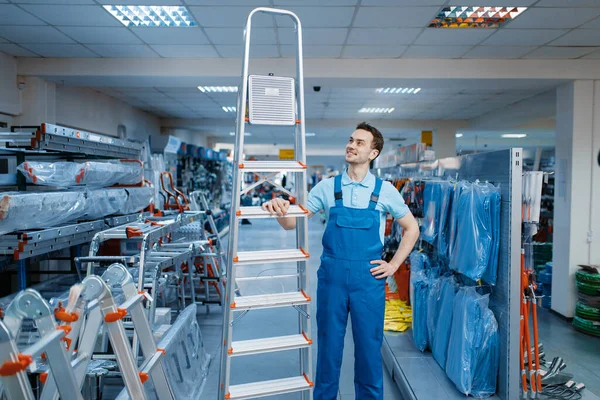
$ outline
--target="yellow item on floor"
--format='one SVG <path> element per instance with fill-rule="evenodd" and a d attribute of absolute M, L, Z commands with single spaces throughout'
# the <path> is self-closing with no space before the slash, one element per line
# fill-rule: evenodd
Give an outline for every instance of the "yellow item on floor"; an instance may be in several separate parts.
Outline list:
<path fill-rule="evenodd" d="M 396 299 L 390 299 L 386 301 L 385 311 L 384 330 L 387 331 L 404 332 L 411 326 L 412 320 L 412 308 L 406 304 L 406 302 Z"/>

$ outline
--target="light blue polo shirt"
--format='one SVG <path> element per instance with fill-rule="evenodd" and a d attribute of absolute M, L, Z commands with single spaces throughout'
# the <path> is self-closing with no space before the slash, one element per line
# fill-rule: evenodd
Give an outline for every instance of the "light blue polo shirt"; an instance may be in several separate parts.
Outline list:
<path fill-rule="evenodd" d="M 343 203 L 345 207 L 354 208 L 368 208 L 370 197 L 374 189 L 376 180 L 375 176 L 369 172 L 361 182 L 355 182 L 351 180 L 346 171 L 342 175 L 342 185 Z M 376 209 L 380 211 L 381 216 L 380 221 L 380 237 L 383 244 L 384 238 L 386 214 L 389 213 L 396 219 L 403 217 L 409 212 L 408 208 L 399 192 L 390 182 L 384 181 L 382 185 L 379 198 Z M 334 178 L 330 178 L 320 181 L 308 194 L 307 209 L 316 215 L 320 210 L 324 211 L 328 220 L 329 216 L 329 209 L 335 205 L 334 190 Z"/>

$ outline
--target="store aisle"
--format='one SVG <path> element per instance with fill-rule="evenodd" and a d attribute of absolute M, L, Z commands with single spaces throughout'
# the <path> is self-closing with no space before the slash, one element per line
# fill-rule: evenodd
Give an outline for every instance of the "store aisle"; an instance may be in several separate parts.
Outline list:
<path fill-rule="evenodd" d="M 298 353 L 293 351 L 282 353 L 266 354 L 233 359 L 232 368 L 233 384 L 294 376 L 298 373 Z M 292 309 L 254 310 L 236 323 L 234 331 L 234 340 L 239 340 L 290 334 L 295 332 L 299 313 Z M 275 221 L 261 220 L 254 220 L 251 225 L 242 225 L 240 235 L 240 250 L 260 250 L 295 247 L 295 233 L 283 231 Z M 199 307 L 198 320 L 202 330 L 204 345 L 213 358 L 204 392 L 206 399 L 216 399 L 219 375 L 221 332 L 221 313 L 218 307 L 211 306 L 210 314 L 206 314 L 205 307 Z M 340 400 L 354 400 L 354 348 L 349 325 L 346 336 L 340 384 Z M 309 251 L 312 257 L 309 264 L 311 297 L 316 298 L 316 274 L 322 249 L 321 242 L 324 226 L 318 218 L 313 218 L 309 224 Z M 293 290 L 294 282 L 283 280 L 257 281 L 250 285 L 246 283 L 240 285 L 241 293 L 247 295 L 288 290 Z M 239 276 L 250 276 L 289 273 L 296 268 L 294 264 L 268 264 L 256 266 L 246 266 L 239 269 Z M 388 374 L 384 372 L 385 400 L 401 400 L 399 392 Z M 313 350 L 313 365 L 316 365 L 316 302 L 313 300 L 312 338 L 315 343 Z M 285 400 L 300 399 L 299 394 L 277 395 L 277 399 Z"/>

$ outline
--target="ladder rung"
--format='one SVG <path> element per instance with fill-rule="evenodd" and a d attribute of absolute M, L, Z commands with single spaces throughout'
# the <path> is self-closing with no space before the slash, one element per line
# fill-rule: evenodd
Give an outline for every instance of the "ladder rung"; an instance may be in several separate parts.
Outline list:
<path fill-rule="evenodd" d="M 296 349 L 309 347 L 312 343 L 312 341 L 302 334 L 267 338 L 253 340 L 249 340 L 233 342 L 229 353 L 231 357 L 241 356 Z"/>
<path fill-rule="evenodd" d="M 235 302 L 229 306 L 235 311 L 242 311 L 250 309 L 272 308 L 308 304 L 312 299 L 303 292 L 292 292 L 273 294 L 246 296 L 235 296 Z"/>
<path fill-rule="evenodd" d="M 306 171 L 307 167 L 306 165 L 298 161 L 245 161 L 239 164 L 239 169 L 244 172 L 277 172 L 281 171 L 294 172 L 302 172 Z"/>
<path fill-rule="evenodd" d="M 253 383 L 230 386 L 229 399 L 239 399 L 237 400 L 277 395 L 307 390 L 311 389 L 313 385 L 304 375 L 299 377 L 287 378 Z"/>
<path fill-rule="evenodd" d="M 143 294 L 138 294 L 130 298 L 120 305 L 119 308 L 125 309 L 128 311 L 135 305 L 145 297 Z"/>
<path fill-rule="evenodd" d="M 264 211 L 261 206 L 254 206 L 252 207 L 240 207 L 239 211 L 236 212 L 236 215 L 240 218 L 248 219 L 249 218 L 274 218 L 279 216 L 275 215 L 271 215 L 268 211 Z M 302 206 L 296 205 L 291 205 L 288 210 L 288 212 L 284 217 L 302 217 L 307 216 L 308 210 Z"/>
<path fill-rule="evenodd" d="M 298 274 L 284 274 L 280 275 L 263 275 L 259 276 L 243 277 L 236 277 L 236 282 L 258 281 L 261 280 L 279 279 L 292 278 L 296 278 L 300 275 Z"/>
<path fill-rule="evenodd" d="M 262 263 L 260 264 L 271 263 L 302 261 L 307 260 L 310 256 L 307 252 L 302 249 L 286 249 L 282 250 L 268 250 L 245 252 L 238 252 L 233 261 L 238 265 Z"/>

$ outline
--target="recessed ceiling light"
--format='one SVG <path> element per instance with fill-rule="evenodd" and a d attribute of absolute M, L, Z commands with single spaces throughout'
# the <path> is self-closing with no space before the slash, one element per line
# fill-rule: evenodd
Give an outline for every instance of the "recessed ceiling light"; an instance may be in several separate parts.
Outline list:
<path fill-rule="evenodd" d="M 471 6 L 452 6 L 442 8 L 438 15 L 430 22 L 429 27 L 432 28 L 497 28 L 509 21 L 514 19 L 519 15 L 525 11 L 528 7 L 493 7 Z"/>
<path fill-rule="evenodd" d="M 236 107 L 230 107 L 222 106 L 223 111 L 228 112 L 236 112 Z"/>
<path fill-rule="evenodd" d="M 248 132 L 244 132 L 244 136 L 252 136 L 252 133 Z M 236 135 L 235 132 L 230 132 L 230 136 L 234 136 Z"/>
<path fill-rule="evenodd" d="M 381 113 L 379 114 L 387 113 L 391 113 L 393 112 L 395 108 L 391 107 L 393 108 L 362 108 L 357 111 L 360 113 L 375 113 L 373 114 Z"/>
<path fill-rule="evenodd" d="M 518 138 L 516 139 L 524 138 L 528 135 L 526 134 L 502 134 L 502 138 Z"/>
<path fill-rule="evenodd" d="M 312 137 L 316 136 L 316 133 L 312 132 L 306 132 L 305 135 L 307 137 Z"/>
<path fill-rule="evenodd" d="M 230 93 L 239 91 L 237 86 L 198 86 L 198 88 L 201 92 L 206 93 L 216 92 L 223 93 Z"/>
<path fill-rule="evenodd" d="M 197 23 L 187 8 L 182 6 L 147 6 L 125 5 L 103 5 L 104 9 L 106 10 L 124 25 L 128 27 L 198 27 Z"/>
<path fill-rule="evenodd" d="M 456 138 L 460 138 L 464 136 L 463 135 L 462 133 L 456 133 Z"/>
<path fill-rule="evenodd" d="M 387 87 L 389 88 L 378 88 L 376 89 L 376 93 L 383 94 L 417 94 L 420 90 L 421 92 L 421 88 L 391 88 Z"/>

